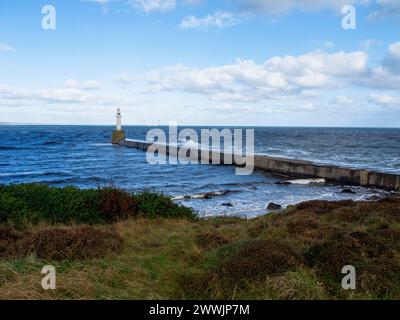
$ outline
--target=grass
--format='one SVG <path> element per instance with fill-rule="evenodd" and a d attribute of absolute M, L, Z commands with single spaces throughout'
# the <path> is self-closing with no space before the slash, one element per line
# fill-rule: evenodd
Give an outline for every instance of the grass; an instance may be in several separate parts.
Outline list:
<path fill-rule="evenodd" d="M 31 239 L 49 239 L 45 241 L 39 241 L 40 245 L 21 246 L 32 250 L 17 255 L 0 258 L 0 299 L 252 299 L 400 299 L 400 198 L 390 198 L 376 202 L 329 202 L 313 201 L 290 207 L 284 211 L 259 217 L 252 220 L 228 218 L 193 219 L 191 215 L 181 214 L 183 208 L 147 192 L 139 202 L 136 210 L 149 213 L 129 216 L 106 224 L 87 226 L 72 224 L 66 226 L 44 220 L 37 225 L 26 225 L 24 229 L 10 228 L 8 223 L 3 224 L 0 240 L 0 249 L 19 242 L 27 236 L 31 243 L 37 243 Z M 57 268 L 57 291 L 44 291 L 41 287 L 41 267 L 49 263 Z M 341 288 L 341 268 L 346 264 L 355 265 L 357 272 L 357 289 L 346 291 Z M 65 243 L 65 238 L 77 248 L 68 257 L 56 255 L 65 251 L 60 249 Z M 105 250 L 97 250 L 93 256 L 83 254 L 89 246 L 87 241 L 92 241 Z M 91 228 L 89 232 L 82 232 L 82 228 Z M 86 233 L 90 236 L 85 240 Z"/>

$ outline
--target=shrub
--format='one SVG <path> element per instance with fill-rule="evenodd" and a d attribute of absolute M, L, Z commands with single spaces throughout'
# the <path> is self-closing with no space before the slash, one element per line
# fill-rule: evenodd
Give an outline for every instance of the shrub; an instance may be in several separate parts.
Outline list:
<path fill-rule="evenodd" d="M 9 254 L 10 246 L 13 246 L 14 243 L 22 237 L 22 235 L 16 231 L 10 228 L 1 228 L 0 231 L 0 258 L 5 257 Z"/>
<path fill-rule="evenodd" d="M 258 283 L 265 280 L 270 276 L 274 276 L 283 274 L 288 271 L 296 269 L 301 265 L 303 260 L 301 254 L 284 242 L 275 240 L 250 240 L 244 242 L 234 243 L 230 245 L 220 248 L 217 253 L 219 260 L 216 265 L 202 272 L 198 272 L 190 274 L 184 274 L 180 280 L 181 287 L 186 297 L 196 299 L 232 299 L 232 295 L 237 290 L 246 290 L 246 286 L 250 283 Z"/>
<path fill-rule="evenodd" d="M 171 197 L 161 194 L 149 192 L 146 191 L 135 195 L 135 198 L 139 204 L 140 215 L 147 218 L 163 217 L 166 218 L 184 218 L 195 219 L 197 216 L 193 209 L 177 204 L 173 202 Z"/>
<path fill-rule="evenodd" d="M 111 222 L 121 221 L 137 215 L 138 211 L 139 205 L 136 199 L 129 194 L 118 189 L 107 188 L 100 191 L 100 211 L 102 215 L 106 221 Z"/>
<path fill-rule="evenodd" d="M 98 213 L 99 201 L 100 199 L 98 190 L 81 190 L 75 187 L 53 188 L 45 185 L 33 184 L 25 185 L 13 185 L 0 188 L 0 199 L 4 199 L 0 203 L 0 222 L 9 224 L 20 225 L 26 223 L 36 223 L 43 221 L 54 223 L 100 223 L 104 221 Z"/>
<path fill-rule="evenodd" d="M 57 188 L 36 184 L 0 186 L 0 225 L 23 226 L 27 224 L 36 224 L 42 221 L 54 224 L 60 223 L 67 224 L 79 223 L 88 224 L 101 224 L 119 221 L 132 217 L 142 216 L 149 218 L 161 217 L 170 218 L 180 218 L 184 217 L 193 219 L 197 216 L 191 209 L 174 203 L 171 198 L 161 194 L 146 192 L 134 195 L 115 188 L 91 189 L 81 189 L 74 187 Z"/>
<path fill-rule="evenodd" d="M 348 234 L 338 233 L 323 243 L 311 247 L 304 255 L 306 261 L 309 266 L 316 266 L 320 268 L 325 272 L 335 275 L 340 274 L 341 268 L 347 264 L 356 265 L 365 258 L 372 258 L 380 256 L 384 254 L 389 254 L 390 252 L 387 246 L 383 242 L 378 239 L 374 238 L 366 232 L 353 232 Z"/>
<path fill-rule="evenodd" d="M 255 279 L 255 278 L 282 274 L 302 264 L 302 257 L 296 250 L 284 242 L 276 240 L 253 240 L 246 243 L 228 259 L 221 264 L 216 273 L 221 277 L 230 279 L 232 281 L 237 282 L 243 279 Z"/>
<path fill-rule="evenodd" d="M 306 251 L 304 255 L 307 265 L 316 268 L 319 275 L 325 279 L 327 285 L 331 290 L 341 292 L 340 282 L 343 276 L 341 272 L 342 267 L 346 265 L 353 265 L 357 271 L 358 287 L 364 291 L 364 294 L 374 294 L 382 296 L 392 292 L 399 282 L 400 276 L 400 265 L 393 252 L 390 246 L 388 246 L 384 239 L 365 232 L 356 231 L 349 233 L 340 233 L 320 244 L 313 246 Z"/>
<path fill-rule="evenodd" d="M 102 257 L 107 254 L 119 252 L 122 248 L 122 240 L 115 230 L 105 230 L 88 226 L 82 226 L 71 228 L 49 227 L 33 231 L 15 232 L 7 229 L 0 231 L 0 247 L 3 253 L 0 257 L 7 258 L 20 258 L 32 254 L 36 254 L 37 258 L 52 261 L 75 260 L 79 260 Z"/>

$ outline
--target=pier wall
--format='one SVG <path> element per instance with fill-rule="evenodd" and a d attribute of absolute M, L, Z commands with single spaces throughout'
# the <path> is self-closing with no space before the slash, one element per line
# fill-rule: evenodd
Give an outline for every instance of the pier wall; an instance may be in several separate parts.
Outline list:
<path fill-rule="evenodd" d="M 323 178 L 330 182 L 368 187 L 373 187 L 395 191 L 400 191 L 400 175 L 363 170 L 346 168 L 332 165 L 321 165 L 306 161 L 265 156 L 254 156 L 254 169 L 295 178 Z M 196 157 L 200 162 L 201 154 L 205 152 L 209 152 L 210 164 L 213 159 L 219 159 L 221 165 L 237 165 L 244 162 L 245 157 L 237 157 L 235 162 L 233 155 L 213 151 L 203 150 L 199 150 L 191 157 Z M 155 144 L 146 141 L 128 140 L 123 140 L 118 143 L 119 146 L 140 149 L 145 151 L 151 146 Z M 165 146 L 166 154 L 178 154 L 180 149 L 175 146 L 169 146 Z"/>

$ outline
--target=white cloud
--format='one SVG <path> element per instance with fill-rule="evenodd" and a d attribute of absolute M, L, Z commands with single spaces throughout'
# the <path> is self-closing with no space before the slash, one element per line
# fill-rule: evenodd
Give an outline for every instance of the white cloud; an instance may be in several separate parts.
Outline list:
<path fill-rule="evenodd" d="M 52 104 L 84 104 L 85 106 L 90 105 L 109 105 L 124 104 L 127 102 L 120 97 L 104 96 L 97 94 L 92 94 L 83 88 L 72 87 L 77 83 L 72 80 L 66 81 L 66 87 L 60 88 L 42 89 L 38 90 L 14 88 L 4 85 L 0 85 L 0 101 L 13 101 L 14 104 L 18 103 L 25 106 L 31 104 L 39 103 L 41 106 L 43 103 Z M 86 87 L 91 87 L 90 82 Z"/>
<path fill-rule="evenodd" d="M 75 80 L 70 79 L 66 81 L 65 80 L 65 84 L 68 88 L 84 90 L 89 90 L 100 89 L 101 87 L 101 83 L 95 80 L 88 80 L 81 83 Z"/>
<path fill-rule="evenodd" d="M 368 55 L 365 51 L 327 53 L 323 51 L 314 51 L 298 56 L 276 56 L 269 59 L 262 64 L 258 64 L 251 60 L 238 60 L 234 63 L 217 67 L 197 68 L 179 65 L 153 71 L 148 74 L 149 84 L 154 92 L 185 92 L 204 96 L 211 100 L 234 102 L 257 102 L 269 100 L 302 99 L 312 99 L 319 95 L 321 90 L 351 88 L 355 90 L 361 89 L 400 90 L 400 43 L 395 43 L 389 46 L 387 57 L 383 62 L 382 66 L 372 67 L 368 65 Z M 335 103 L 343 105 L 353 103 L 352 98 L 343 95 L 336 98 Z"/>
<path fill-rule="evenodd" d="M 81 90 L 76 88 L 70 88 L 64 89 L 46 89 L 31 93 L 38 99 L 44 100 L 51 103 L 80 103 L 85 102 L 89 100 L 89 96 Z"/>
<path fill-rule="evenodd" d="M 263 64 L 257 64 L 250 60 L 239 60 L 232 64 L 219 67 L 199 68 L 193 68 L 179 65 L 148 73 L 149 82 L 154 91 L 180 91 L 200 94 L 214 100 L 235 101 L 257 101 L 265 99 L 285 99 L 300 95 L 313 89 L 335 88 L 346 85 L 353 79 L 366 74 L 368 70 L 368 55 L 363 52 L 353 52 L 349 53 L 339 52 L 330 54 L 317 51 L 298 56 L 292 56 L 274 57 L 268 60 Z"/>
<path fill-rule="evenodd" d="M 173 10 L 176 6 L 176 0 L 128 0 L 128 4 L 130 5 L 134 8 L 148 13 L 149 12 L 159 11 L 161 12 Z"/>
<path fill-rule="evenodd" d="M 372 93 L 369 98 L 369 101 L 375 104 L 386 107 L 391 108 L 396 108 L 400 107 L 400 99 L 393 96 L 387 93 Z"/>
<path fill-rule="evenodd" d="M 330 9 L 339 10 L 343 5 L 362 4 L 366 4 L 370 2 L 369 0 L 237 0 L 236 2 L 240 10 L 250 13 L 254 14 L 264 13 L 273 15 L 277 15 L 286 14 L 293 10 L 311 10 Z"/>
<path fill-rule="evenodd" d="M 227 12 L 218 11 L 218 12 L 205 16 L 207 17 L 200 18 L 193 16 L 188 16 L 183 19 L 180 26 L 182 29 L 197 28 L 201 29 L 216 28 L 231 27 L 236 25 L 240 23 L 240 19 L 237 18 L 233 13 Z"/>
<path fill-rule="evenodd" d="M 389 72 L 386 68 L 380 67 L 375 67 L 370 70 L 368 76 L 356 78 L 354 81 L 354 83 L 367 87 L 372 88 L 387 89 L 387 90 L 391 89 L 395 90 L 400 88 L 400 75 L 396 75 Z"/>
<path fill-rule="evenodd" d="M 5 43 L 0 43 L 0 52 L 2 51 L 11 52 L 16 50 L 11 46 Z"/>

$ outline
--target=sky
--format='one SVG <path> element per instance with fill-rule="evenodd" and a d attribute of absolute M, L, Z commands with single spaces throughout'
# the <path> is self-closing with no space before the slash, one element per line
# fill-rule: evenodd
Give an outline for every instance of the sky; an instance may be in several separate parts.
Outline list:
<path fill-rule="evenodd" d="M 135 125 L 175 123 L 189 125 L 388 127 L 400 127 L 400 0 L 45 0 L 0 1 L 0 122 L 48 124 L 114 124 L 116 107 L 122 108 L 123 124 Z M 51 5 L 55 12 L 45 10 Z"/>

